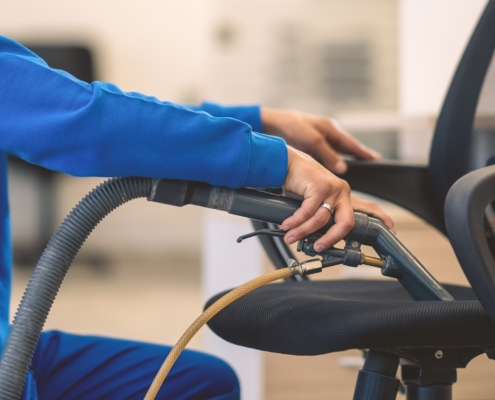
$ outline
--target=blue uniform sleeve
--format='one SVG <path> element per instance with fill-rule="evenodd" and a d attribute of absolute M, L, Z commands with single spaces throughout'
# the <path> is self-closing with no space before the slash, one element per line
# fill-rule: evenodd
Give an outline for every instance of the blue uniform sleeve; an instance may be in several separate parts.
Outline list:
<path fill-rule="evenodd" d="M 250 121 L 251 126 L 237 119 L 222 117 L 230 111 L 207 102 L 200 111 L 136 93 L 124 92 L 114 85 L 98 82 L 87 84 L 62 71 L 51 69 L 33 53 L 9 39 L 0 37 L 0 149 L 13 153 L 30 162 L 77 176 L 142 176 L 192 180 L 232 187 L 280 187 L 284 182 L 287 170 L 287 149 L 284 140 L 252 131 L 253 125 L 259 128 L 253 118 L 246 115 L 245 119 Z M 245 106 L 244 111 L 238 110 L 236 116 L 246 112 Z"/>
<path fill-rule="evenodd" d="M 260 106 L 256 105 L 242 106 L 221 106 L 217 104 L 209 102 L 204 102 L 199 106 L 187 106 L 192 109 L 199 111 L 204 111 L 215 117 L 228 117 L 240 120 L 250 125 L 255 132 L 262 132 L 263 130 L 261 118 L 261 111 Z"/>

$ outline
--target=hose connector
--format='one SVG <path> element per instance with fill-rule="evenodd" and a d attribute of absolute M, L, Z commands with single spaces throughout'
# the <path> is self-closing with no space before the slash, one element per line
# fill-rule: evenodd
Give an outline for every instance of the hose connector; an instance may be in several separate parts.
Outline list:
<path fill-rule="evenodd" d="M 321 259 L 312 259 L 304 261 L 300 263 L 294 259 L 288 259 L 288 267 L 291 271 L 293 276 L 298 275 L 304 276 L 305 275 L 309 275 L 321 272 L 323 267 Z"/>
<path fill-rule="evenodd" d="M 363 253 L 361 255 L 360 264 L 362 264 L 379 268 L 383 268 L 385 266 L 386 262 L 385 260 L 379 258 L 368 256 Z"/>

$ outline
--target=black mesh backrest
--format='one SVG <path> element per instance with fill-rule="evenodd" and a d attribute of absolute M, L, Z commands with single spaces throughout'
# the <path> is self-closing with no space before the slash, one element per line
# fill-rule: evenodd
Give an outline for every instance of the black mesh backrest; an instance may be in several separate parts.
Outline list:
<path fill-rule="evenodd" d="M 429 170 L 432 189 L 438 202 L 443 203 L 449 189 L 455 181 L 470 171 L 474 170 L 492 163 L 495 159 L 495 62 L 492 62 L 495 46 L 495 0 L 490 0 L 471 38 L 454 76 L 439 117 L 435 132 L 430 155 Z"/>

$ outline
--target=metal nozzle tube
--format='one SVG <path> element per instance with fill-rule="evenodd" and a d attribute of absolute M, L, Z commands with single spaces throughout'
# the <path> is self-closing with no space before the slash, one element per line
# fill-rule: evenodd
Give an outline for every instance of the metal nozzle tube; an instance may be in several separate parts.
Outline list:
<path fill-rule="evenodd" d="M 364 254 L 362 254 L 361 257 L 361 262 L 359 263 L 363 264 L 379 268 L 383 268 L 385 264 L 385 261 L 379 258 L 368 256 Z"/>

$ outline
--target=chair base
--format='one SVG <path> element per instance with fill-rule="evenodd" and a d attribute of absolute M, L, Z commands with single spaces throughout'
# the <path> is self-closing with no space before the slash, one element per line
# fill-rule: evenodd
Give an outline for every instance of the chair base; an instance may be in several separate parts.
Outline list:
<path fill-rule="evenodd" d="M 457 370 L 455 368 L 428 369 L 410 365 L 404 365 L 402 368 L 402 379 L 406 388 L 406 400 L 452 400 L 452 386 L 457 380 Z"/>
<path fill-rule="evenodd" d="M 399 361 L 401 365 L 402 380 L 406 388 L 406 400 L 452 400 L 452 386 L 457 380 L 457 368 L 465 368 L 472 359 L 485 352 L 482 348 L 466 348 L 436 349 L 420 348 L 418 349 L 400 349 L 388 350 L 372 349 L 367 353 L 365 363 L 358 376 L 353 400 L 395 400 L 400 386 L 400 382 L 396 377 Z"/>

